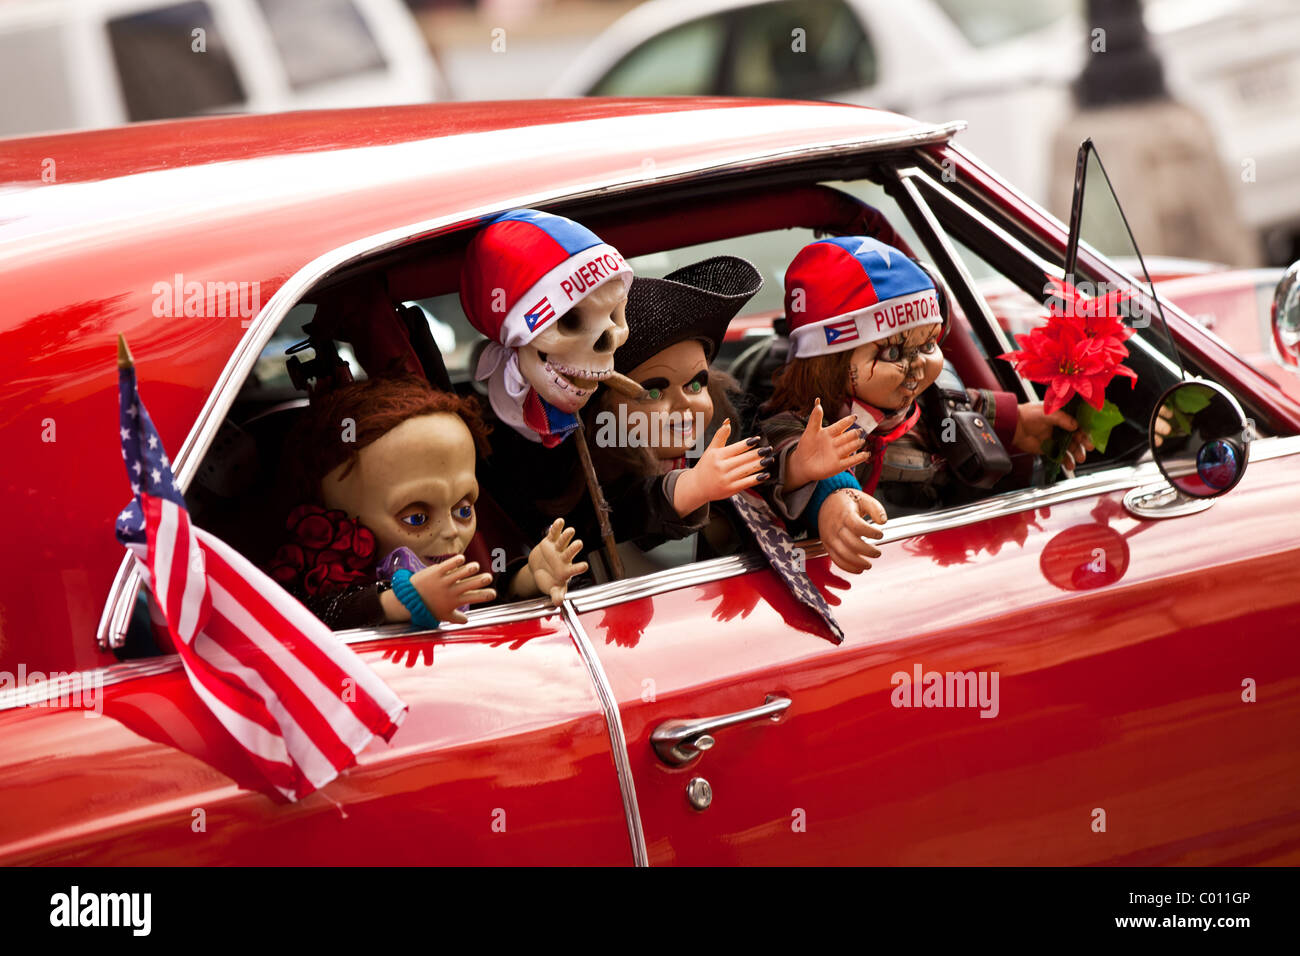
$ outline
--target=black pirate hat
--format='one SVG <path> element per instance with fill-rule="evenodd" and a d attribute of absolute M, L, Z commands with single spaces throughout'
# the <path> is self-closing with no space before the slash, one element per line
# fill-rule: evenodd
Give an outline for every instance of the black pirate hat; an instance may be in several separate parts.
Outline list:
<path fill-rule="evenodd" d="M 696 339 L 703 343 L 707 360 L 711 362 L 717 354 L 729 323 L 762 286 L 762 279 L 756 266 L 742 258 L 722 254 L 683 267 L 662 278 L 634 277 L 624 311 L 630 334 L 615 353 L 615 370 L 625 375 L 656 354 L 683 340 Z"/>

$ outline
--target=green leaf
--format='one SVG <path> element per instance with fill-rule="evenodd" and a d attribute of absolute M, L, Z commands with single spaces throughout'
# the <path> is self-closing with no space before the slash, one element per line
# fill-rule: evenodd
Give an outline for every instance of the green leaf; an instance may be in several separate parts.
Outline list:
<path fill-rule="evenodd" d="M 1174 391 L 1172 395 L 1173 402 L 1177 409 L 1186 413 L 1193 415 L 1207 407 L 1210 403 L 1214 394 L 1210 388 L 1193 384 L 1187 384 Z"/>
<path fill-rule="evenodd" d="M 1113 402 L 1107 400 L 1100 411 L 1081 401 L 1073 414 L 1084 433 L 1088 435 L 1097 451 L 1104 454 L 1112 429 L 1125 420 L 1123 414 Z"/>

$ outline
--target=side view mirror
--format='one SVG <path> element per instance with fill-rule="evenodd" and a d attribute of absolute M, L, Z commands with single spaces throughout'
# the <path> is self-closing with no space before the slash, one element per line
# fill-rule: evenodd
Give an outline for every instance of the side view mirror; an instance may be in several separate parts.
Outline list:
<path fill-rule="evenodd" d="M 1272 306 L 1272 335 L 1275 357 L 1279 363 L 1294 373 L 1300 374 L 1300 260 L 1285 270 L 1276 290 Z"/>
<path fill-rule="evenodd" d="M 1169 389 L 1160 397 L 1150 423 L 1149 440 L 1158 467 L 1169 483 L 1183 495 L 1192 498 L 1213 498 L 1232 490 L 1244 474 L 1248 459 L 1250 426 L 1238 402 L 1226 389 L 1214 382 L 1196 380 L 1180 382 Z"/>

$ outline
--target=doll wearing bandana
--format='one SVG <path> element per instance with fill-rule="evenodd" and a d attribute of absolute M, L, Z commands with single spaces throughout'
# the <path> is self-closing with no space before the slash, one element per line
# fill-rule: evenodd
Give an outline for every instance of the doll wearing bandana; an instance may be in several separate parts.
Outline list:
<path fill-rule="evenodd" d="M 315 396 L 306 417 L 295 433 L 294 461 L 300 504 L 288 517 L 289 541 L 276 552 L 269 572 L 332 628 L 341 629 L 408 621 L 430 629 L 445 621 L 463 624 L 468 606 L 493 600 L 501 593 L 516 599 L 542 594 L 559 603 L 571 578 L 588 570 L 584 562 L 574 562 L 583 545 L 561 519 L 553 521 L 542 541 L 525 554 L 510 554 L 507 561 L 494 560 L 493 549 L 519 538 L 506 517 L 479 495 L 475 453 L 486 445 L 487 432 L 474 400 L 436 391 L 414 376 L 394 376 L 347 384 Z M 505 565 L 494 575 L 486 568 Z"/>
<path fill-rule="evenodd" d="M 788 364 L 778 377 L 761 431 L 776 450 L 777 478 L 769 494 L 775 509 L 786 518 L 799 520 L 821 538 L 836 565 L 849 572 L 863 571 L 880 552 L 861 538 L 882 536 L 866 519 L 882 525 L 887 517 L 878 497 L 910 505 L 939 504 L 948 482 L 942 446 L 923 424 L 917 398 L 935 383 L 943 367 L 940 339 L 944 321 L 936 286 L 926 271 L 900 250 L 868 237 L 843 237 L 815 242 L 801 250 L 786 273 L 786 311 L 792 332 Z M 1041 402 L 1018 405 L 1009 393 L 968 389 L 972 409 L 989 420 L 1005 446 L 1036 454 L 1055 425 L 1074 431 L 1078 423 L 1062 412 L 1044 415 Z M 1086 440 L 1076 435 L 1070 454 L 1080 463 L 1088 450 Z M 837 421 L 823 428 L 824 406 L 832 410 Z"/>
<path fill-rule="evenodd" d="M 615 352 L 628 336 L 624 310 L 633 273 L 618 251 L 581 225 L 566 218 L 534 210 L 518 208 L 492 219 L 470 242 L 462 268 L 460 298 L 468 320 L 487 340 L 475 363 L 475 378 L 486 384 L 492 429 L 490 466 L 483 473 L 489 492 L 499 501 L 511 501 L 511 514 L 527 534 L 541 533 L 557 514 L 569 514 L 587 493 L 573 442 L 565 440 L 579 425 L 578 415 L 595 391 L 614 371 Z"/>
<path fill-rule="evenodd" d="M 617 541 L 633 544 L 642 552 L 703 532 L 688 553 L 677 554 L 675 563 L 735 550 L 739 544 L 726 510 L 711 506 L 769 478 L 770 452 L 758 437 L 728 444 L 737 417 L 730 398 L 737 393 L 733 379 L 711 367 L 730 321 L 761 287 L 761 278 L 752 264 L 735 256 L 717 256 L 676 270 L 662 279 L 637 277 L 632 284 L 624 312 L 630 336 L 614 357 L 615 369 L 645 389 L 641 398 L 629 398 L 603 386 L 584 410 L 586 429 L 594 444 L 593 457 L 611 512 L 611 522 Z M 636 554 L 623 547 L 625 565 L 639 567 Z"/>

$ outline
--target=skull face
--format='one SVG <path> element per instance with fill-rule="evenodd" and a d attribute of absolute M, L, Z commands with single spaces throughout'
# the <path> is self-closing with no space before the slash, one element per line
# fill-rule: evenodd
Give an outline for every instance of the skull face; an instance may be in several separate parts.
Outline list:
<path fill-rule="evenodd" d="M 612 279 L 599 286 L 530 343 L 518 349 L 519 366 L 523 375 L 545 401 L 565 412 L 574 413 L 583 407 L 602 379 L 609 377 L 614 368 L 614 352 L 627 339 L 628 331 L 624 315 L 626 292 L 622 279 Z"/>

